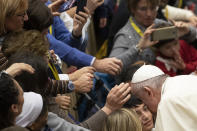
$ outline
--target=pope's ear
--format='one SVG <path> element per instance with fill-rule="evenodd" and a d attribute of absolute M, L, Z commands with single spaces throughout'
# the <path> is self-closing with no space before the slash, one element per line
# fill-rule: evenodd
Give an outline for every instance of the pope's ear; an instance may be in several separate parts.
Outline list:
<path fill-rule="evenodd" d="M 145 85 L 144 90 L 145 92 L 148 96 L 153 97 L 153 92 L 151 88 L 146 86 Z"/>

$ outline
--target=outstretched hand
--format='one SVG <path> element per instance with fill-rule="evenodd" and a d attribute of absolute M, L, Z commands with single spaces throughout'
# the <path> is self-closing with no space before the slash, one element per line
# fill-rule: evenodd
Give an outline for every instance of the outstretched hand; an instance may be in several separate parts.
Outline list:
<path fill-rule="evenodd" d="M 70 105 L 71 101 L 69 96 L 66 96 L 58 94 L 55 99 L 56 102 L 60 107 L 61 108 L 65 110 L 68 110 Z"/>
<path fill-rule="evenodd" d="M 73 35 L 77 37 L 81 36 L 82 32 L 82 30 L 87 21 L 87 20 L 89 16 L 89 11 L 87 7 L 84 7 L 84 11 L 86 12 L 79 11 L 79 13 L 74 15 L 74 19 L 72 20 L 74 20 L 73 29 Z"/>
<path fill-rule="evenodd" d="M 188 19 L 191 24 L 196 27 L 197 27 L 197 16 L 193 15 L 194 16 L 189 17 L 189 19 Z"/>
<path fill-rule="evenodd" d="M 84 74 L 80 77 L 80 78 L 73 82 L 73 83 L 75 87 L 75 89 L 74 90 L 79 93 L 85 93 L 90 92 L 93 86 L 93 81 L 94 75 L 90 73 L 86 73 Z"/>
<path fill-rule="evenodd" d="M 58 0 L 48 5 L 49 10 L 50 9 L 53 16 L 59 16 L 60 15 L 59 11 L 60 7 L 63 3 L 67 1 L 68 0 Z"/>
<path fill-rule="evenodd" d="M 98 72 L 107 73 L 112 75 L 116 75 L 120 74 L 121 70 L 123 66 L 122 61 L 114 57 L 115 58 L 108 58 L 100 59 L 99 61 L 97 58 L 93 64 L 93 66 Z"/>
<path fill-rule="evenodd" d="M 126 83 L 122 83 L 119 85 L 117 85 L 113 88 L 112 88 L 107 97 L 106 103 L 104 107 L 101 109 L 107 114 L 109 114 L 114 111 L 121 108 L 130 98 L 131 96 L 130 91 L 131 93 L 131 88 L 129 84 L 128 83 L 124 84 Z"/>
<path fill-rule="evenodd" d="M 170 21 L 173 25 L 177 27 L 178 31 L 178 37 L 181 37 L 189 33 L 190 29 L 189 31 L 189 24 L 181 21 L 175 22 L 177 21 L 170 20 Z"/>
<path fill-rule="evenodd" d="M 35 70 L 31 67 L 33 66 L 23 63 L 16 63 L 12 64 L 9 68 L 6 69 L 6 73 L 7 73 L 12 76 L 14 77 L 20 74 L 21 73 L 23 72 L 21 71 L 26 71 L 32 74 L 33 74 Z"/>
<path fill-rule="evenodd" d="M 69 80 L 74 81 L 78 79 L 84 74 L 88 73 L 92 74 L 97 70 L 93 67 L 89 66 L 90 67 L 84 67 L 78 70 L 77 70 L 74 72 L 70 74 L 69 75 Z"/>

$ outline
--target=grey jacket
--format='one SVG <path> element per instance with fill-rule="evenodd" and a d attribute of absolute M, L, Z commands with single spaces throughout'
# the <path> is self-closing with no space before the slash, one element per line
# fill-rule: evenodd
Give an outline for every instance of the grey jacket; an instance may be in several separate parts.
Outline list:
<path fill-rule="evenodd" d="M 110 55 L 110 57 L 116 57 L 120 59 L 123 63 L 123 67 L 124 69 L 137 61 L 142 60 L 149 63 L 153 64 L 155 60 L 155 56 L 153 52 L 150 48 L 145 49 L 143 52 L 139 53 L 137 49 L 136 50 L 136 46 L 141 38 L 140 36 L 131 25 L 130 21 L 128 19 L 128 21 L 124 27 L 117 33 L 114 39 L 114 45 Z M 142 32 L 144 32 L 146 28 L 140 25 L 136 22 L 134 18 L 132 18 L 135 24 L 140 28 Z M 156 18 L 155 23 L 160 22 L 164 22 L 157 19 Z"/>
<path fill-rule="evenodd" d="M 55 114 L 51 112 L 48 113 L 48 119 L 47 123 L 50 128 L 54 131 L 88 131 L 89 128 L 89 130 L 94 131 L 101 131 L 102 129 L 102 125 L 107 116 L 102 110 L 100 110 L 87 120 L 82 123 L 80 123 L 80 126 L 70 123 L 71 121 L 69 122 L 59 117 Z M 85 129 L 86 127 L 87 129 Z"/>
<path fill-rule="evenodd" d="M 123 71 L 130 65 L 136 62 L 137 61 L 142 60 L 148 63 L 153 64 L 154 64 L 155 60 L 155 55 L 152 49 L 150 48 L 145 49 L 143 52 L 139 53 L 137 49 L 136 50 L 136 46 L 141 38 L 140 36 L 131 25 L 130 21 L 128 19 L 128 21 L 124 27 L 117 33 L 114 39 L 114 45 L 110 55 L 110 57 L 116 57 L 122 61 L 123 63 Z M 196 32 L 195 28 L 190 28 L 190 33 L 186 36 L 183 38 L 190 41 L 193 41 L 196 37 Z M 140 28 L 142 32 L 144 32 L 146 28 L 137 23 L 135 19 L 131 16 L 135 24 Z M 153 22 L 156 24 L 165 22 L 165 21 L 157 19 Z"/>
<path fill-rule="evenodd" d="M 56 115 L 56 114 L 49 112 L 48 115 L 48 119 L 47 123 L 50 128 L 54 131 L 89 131 L 89 130 L 84 128 L 77 125 L 72 124 L 69 122 L 68 122 L 61 118 Z"/>

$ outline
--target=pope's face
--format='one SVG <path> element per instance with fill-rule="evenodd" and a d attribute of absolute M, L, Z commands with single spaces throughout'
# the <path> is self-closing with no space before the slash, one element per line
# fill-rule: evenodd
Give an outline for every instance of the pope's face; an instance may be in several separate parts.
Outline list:
<path fill-rule="evenodd" d="M 156 94 L 152 89 L 147 87 L 148 89 L 147 91 L 145 88 L 140 90 L 136 92 L 135 91 L 135 95 L 141 99 L 146 106 L 147 104 L 148 109 L 154 114 L 156 114 L 158 105 L 160 101 L 160 95 Z"/>
<path fill-rule="evenodd" d="M 158 113 L 157 112 L 158 105 L 159 103 L 157 99 L 156 98 L 148 97 L 150 98 L 146 98 L 142 100 L 143 102 L 144 103 L 145 103 L 150 111 L 154 114 Z"/>

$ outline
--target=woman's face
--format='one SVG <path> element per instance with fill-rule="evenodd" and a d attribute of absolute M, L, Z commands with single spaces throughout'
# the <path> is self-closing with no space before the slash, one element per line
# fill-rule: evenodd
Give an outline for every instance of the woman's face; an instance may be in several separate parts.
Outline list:
<path fill-rule="evenodd" d="M 157 13 L 158 7 L 153 7 L 150 5 L 151 4 L 146 1 L 148 0 L 139 0 L 139 1 L 135 10 L 132 10 L 133 15 L 137 22 L 143 26 L 147 27 L 153 24 L 154 21 L 156 17 Z"/>
<path fill-rule="evenodd" d="M 18 9 L 15 14 L 15 15 L 7 17 L 5 23 L 6 30 L 9 32 L 12 31 L 16 31 L 22 29 L 24 24 L 25 23 L 23 22 L 28 20 L 28 17 L 26 11 L 28 7 L 28 4 L 26 3 L 24 3 L 24 8 L 22 9 Z"/>
<path fill-rule="evenodd" d="M 143 131 L 151 131 L 154 126 L 153 122 L 153 118 L 152 114 L 149 110 L 147 106 L 144 104 L 140 104 L 135 107 L 134 108 L 136 112 L 137 113 L 142 125 Z"/>

